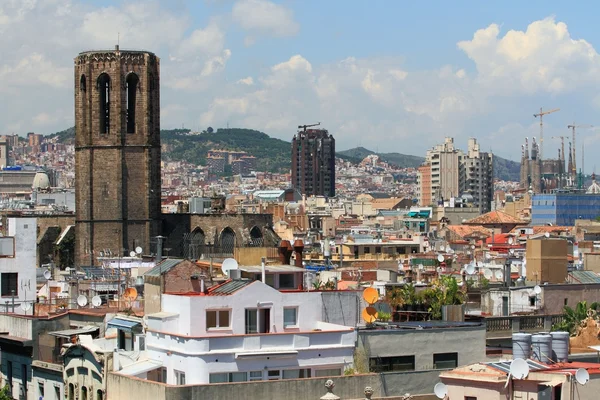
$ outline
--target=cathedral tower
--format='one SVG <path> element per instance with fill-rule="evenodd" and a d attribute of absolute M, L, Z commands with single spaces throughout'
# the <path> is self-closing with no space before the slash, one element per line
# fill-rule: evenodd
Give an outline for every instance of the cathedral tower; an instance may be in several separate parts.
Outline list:
<path fill-rule="evenodd" d="M 113 256 L 127 254 L 139 246 L 146 253 L 150 252 L 150 239 L 161 234 L 161 157 L 160 138 L 159 59 L 151 52 L 122 50 L 117 46 L 114 51 L 89 51 L 81 53 L 75 58 L 75 130 L 76 210 L 76 235 L 75 262 L 77 266 L 97 265 L 96 257 L 109 250 Z"/>

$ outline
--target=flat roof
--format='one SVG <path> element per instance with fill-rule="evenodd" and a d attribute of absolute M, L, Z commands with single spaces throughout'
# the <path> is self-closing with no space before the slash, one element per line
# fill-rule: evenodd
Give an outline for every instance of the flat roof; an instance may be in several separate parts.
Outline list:
<path fill-rule="evenodd" d="M 265 265 L 265 272 L 303 272 L 307 271 L 303 268 L 291 265 Z M 245 272 L 253 272 L 258 273 L 262 272 L 262 266 L 239 266 L 238 269 Z"/>

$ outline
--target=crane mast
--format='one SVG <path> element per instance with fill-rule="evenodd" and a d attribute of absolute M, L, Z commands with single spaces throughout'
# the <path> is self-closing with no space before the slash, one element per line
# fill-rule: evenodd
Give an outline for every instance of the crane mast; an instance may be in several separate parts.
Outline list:
<path fill-rule="evenodd" d="M 543 111 L 543 107 L 540 107 L 540 112 L 536 114 L 534 114 L 534 118 L 540 117 L 540 153 L 539 158 L 543 160 L 543 116 L 549 114 L 559 111 L 560 109 L 558 108 L 547 111 Z"/>

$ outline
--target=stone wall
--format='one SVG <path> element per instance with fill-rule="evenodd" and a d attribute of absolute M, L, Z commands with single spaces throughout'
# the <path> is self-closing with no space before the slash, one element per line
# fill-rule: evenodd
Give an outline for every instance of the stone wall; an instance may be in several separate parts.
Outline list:
<path fill-rule="evenodd" d="M 256 400 L 275 399 L 298 400 L 317 400 L 327 392 L 324 385 L 328 378 L 292 379 L 287 380 L 250 382 L 223 384 L 176 386 L 163 384 L 125 376 L 115 373 L 109 373 L 107 379 L 107 398 L 113 399 L 146 398 L 153 398 L 169 400 L 182 399 L 194 400 L 207 399 L 233 399 Z M 415 395 L 428 395 L 416 397 L 414 399 L 435 399 L 432 394 L 434 385 L 438 382 L 441 370 L 412 372 L 372 374 L 345 376 L 331 378 L 335 384 L 334 393 L 343 400 L 358 399 L 364 399 L 364 387 L 369 386 L 374 389 L 373 399 L 382 398 L 391 399 L 400 398 L 407 393 Z"/>

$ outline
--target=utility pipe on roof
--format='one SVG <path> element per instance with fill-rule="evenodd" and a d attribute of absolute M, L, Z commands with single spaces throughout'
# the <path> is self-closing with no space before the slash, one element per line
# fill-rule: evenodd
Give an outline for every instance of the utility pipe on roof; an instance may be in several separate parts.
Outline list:
<path fill-rule="evenodd" d="M 265 261 L 265 257 L 262 257 L 261 259 L 261 263 L 262 281 L 264 283 L 266 283 L 266 276 Z"/>

